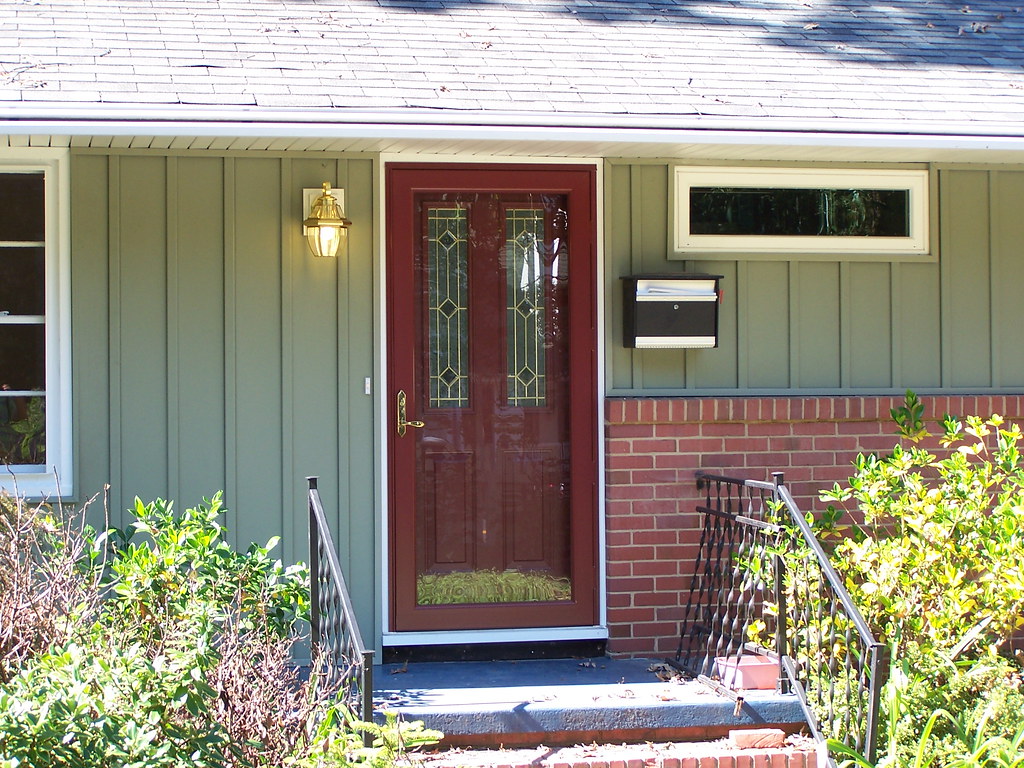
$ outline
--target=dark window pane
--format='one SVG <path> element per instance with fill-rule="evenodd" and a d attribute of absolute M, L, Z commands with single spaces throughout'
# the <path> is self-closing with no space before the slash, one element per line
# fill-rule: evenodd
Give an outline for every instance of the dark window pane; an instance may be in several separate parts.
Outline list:
<path fill-rule="evenodd" d="M 4 391 L 45 390 L 45 330 L 42 324 L 28 325 L 0 324 L 0 392 Z"/>
<path fill-rule="evenodd" d="M 43 241 L 45 236 L 44 179 L 41 173 L 2 173 L 0 177 L 0 241 Z"/>
<path fill-rule="evenodd" d="M 838 236 L 887 237 L 910 237 L 909 190 L 748 188 L 721 188 L 695 187 L 690 190 L 690 233 L 696 235 Z"/>
<path fill-rule="evenodd" d="M 6 397 L 0 394 L 0 465 L 10 464 L 17 465 L 45 465 L 45 398 L 20 396 Z"/>
<path fill-rule="evenodd" d="M 0 316 L 5 312 L 11 315 L 44 315 L 44 292 L 45 256 L 43 248 L 0 248 Z"/>

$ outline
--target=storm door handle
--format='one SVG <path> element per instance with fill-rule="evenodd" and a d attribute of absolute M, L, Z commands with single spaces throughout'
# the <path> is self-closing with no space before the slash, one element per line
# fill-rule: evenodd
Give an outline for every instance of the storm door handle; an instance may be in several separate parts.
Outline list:
<path fill-rule="evenodd" d="M 407 410 L 406 406 L 407 396 L 403 389 L 398 391 L 397 398 L 397 420 L 396 429 L 398 436 L 405 436 L 408 427 L 421 428 L 425 426 L 424 422 L 416 420 L 408 421 L 406 417 L 407 415 Z"/>

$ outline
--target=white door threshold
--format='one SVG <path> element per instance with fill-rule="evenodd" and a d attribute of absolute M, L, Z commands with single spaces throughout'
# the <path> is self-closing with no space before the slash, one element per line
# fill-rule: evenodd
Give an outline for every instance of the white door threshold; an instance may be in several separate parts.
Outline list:
<path fill-rule="evenodd" d="M 441 645 L 550 641 L 599 640 L 608 638 L 608 631 L 606 626 L 587 626 L 585 627 L 567 627 L 438 631 L 385 632 L 382 637 L 382 645 L 387 646 Z"/>

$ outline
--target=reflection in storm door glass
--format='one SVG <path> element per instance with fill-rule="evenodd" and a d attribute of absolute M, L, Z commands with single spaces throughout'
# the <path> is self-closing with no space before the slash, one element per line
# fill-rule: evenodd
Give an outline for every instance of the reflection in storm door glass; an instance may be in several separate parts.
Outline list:
<path fill-rule="evenodd" d="M 460 208 L 434 208 L 429 211 L 427 241 L 428 279 L 428 296 L 430 408 L 466 407 L 469 403 L 468 356 L 468 342 L 467 211 Z"/>
<path fill-rule="evenodd" d="M 511 209 L 506 212 L 507 356 L 508 402 L 514 406 L 544 406 L 546 401 L 545 308 L 544 211 L 537 209 Z"/>

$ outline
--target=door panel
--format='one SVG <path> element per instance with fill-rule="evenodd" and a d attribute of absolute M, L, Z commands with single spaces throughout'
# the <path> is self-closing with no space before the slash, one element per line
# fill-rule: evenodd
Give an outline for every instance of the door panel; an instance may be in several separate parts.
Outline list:
<path fill-rule="evenodd" d="M 388 251 L 389 395 L 393 400 L 389 428 L 391 626 L 396 630 L 585 625 L 596 622 L 596 405 L 594 301 L 594 170 L 577 167 L 388 167 Z"/>

